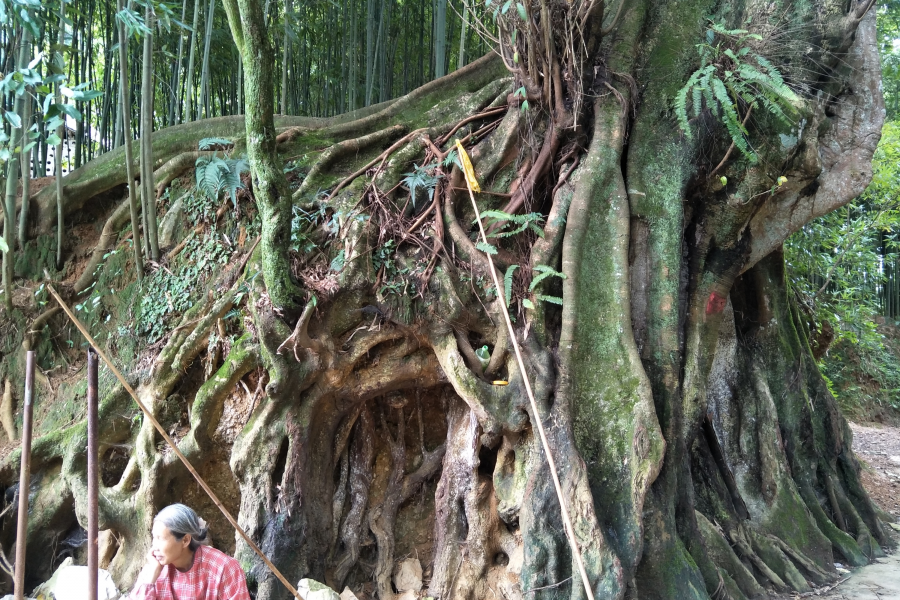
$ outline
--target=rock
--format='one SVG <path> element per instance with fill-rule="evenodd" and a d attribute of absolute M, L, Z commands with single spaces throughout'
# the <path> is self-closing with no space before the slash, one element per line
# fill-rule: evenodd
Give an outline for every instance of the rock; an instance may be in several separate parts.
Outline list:
<path fill-rule="evenodd" d="M 395 597 L 395 600 L 418 600 L 418 593 L 410 589 L 403 592 L 399 595 Z"/>
<path fill-rule="evenodd" d="M 86 600 L 88 595 L 88 567 L 74 565 L 71 557 L 64 560 L 49 580 L 36 588 L 32 594 L 36 597 L 53 598 L 57 600 Z M 113 600 L 120 596 L 108 571 L 100 568 L 98 579 L 98 600 Z"/>
<path fill-rule="evenodd" d="M 341 596 L 335 591 L 326 585 L 312 579 L 304 578 L 299 581 L 297 585 L 297 589 L 301 596 L 306 600 L 340 600 Z"/>
<path fill-rule="evenodd" d="M 417 593 L 422 589 L 422 568 L 418 559 L 410 558 L 397 563 L 395 567 L 393 576 L 395 588 L 402 593 L 410 590 Z"/>
<path fill-rule="evenodd" d="M 171 205 L 168 211 L 159 223 L 158 230 L 158 239 L 159 247 L 164 248 L 175 246 L 183 239 L 186 234 L 185 229 L 185 217 L 183 203 L 181 198 Z"/>
<path fill-rule="evenodd" d="M 890 456 L 889 459 L 891 463 L 895 464 L 900 465 L 900 456 Z"/>
<path fill-rule="evenodd" d="M 344 590 L 340 593 L 340 600 L 358 600 L 357 596 L 353 592 L 349 587 L 345 586 Z"/>

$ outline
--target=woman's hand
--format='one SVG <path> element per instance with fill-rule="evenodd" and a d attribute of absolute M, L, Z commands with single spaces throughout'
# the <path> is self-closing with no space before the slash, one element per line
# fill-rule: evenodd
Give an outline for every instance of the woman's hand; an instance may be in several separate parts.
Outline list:
<path fill-rule="evenodd" d="M 163 566 L 155 557 L 152 550 L 147 555 L 147 560 L 138 577 L 137 583 L 140 584 L 154 585 L 162 571 Z"/>

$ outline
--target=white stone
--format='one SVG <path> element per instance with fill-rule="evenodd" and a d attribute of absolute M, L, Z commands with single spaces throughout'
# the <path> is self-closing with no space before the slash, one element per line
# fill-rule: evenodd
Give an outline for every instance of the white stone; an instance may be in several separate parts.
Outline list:
<path fill-rule="evenodd" d="M 410 590 L 417 593 L 422 589 L 422 568 L 418 559 L 410 558 L 396 564 L 393 576 L 395 586 L 398 591 L 403 592 Z"/>
<path fill-rule="evenodd" d="M 341 596 L 335 591 L 326 585 L 312 579 L 304 578 L 299 581 L 297 585 L 297 589 L 301 596 L 306 600 L 340 600 Z"/>
<path fill-rule="evenodd" d="M 86 600 L 88 596 L 88 567 L 74 565 L 72 558 L 68 557 L 57 569 L 49 580 L 37 587 L 33 593 L 36 598 L 43 595 L 46 599 L 52 597 L 58 600 Z M 99 569 L 98 580 L 98 600 L 112 600 L 118 598 L 119 594 L 109 572 L 103 569 Z"/>
<path fill-rule="evenodd" d="M 357 596 L 353 592 L 349 587 L 345 586 L 344 590 L 340 593 L 340 600 L 358 600 Z"/>
<path fill-rule="evenodd" d="M 417 600 L 418 596 L 418 593 L 411 589 L 403 592 L 399 595 L 395 597 L 395 600 Z"/>
<path fill-rule="evenodd" d="M 900 456 L 890 456 L 889 461 L 895 464 L 900 464 Z"/>

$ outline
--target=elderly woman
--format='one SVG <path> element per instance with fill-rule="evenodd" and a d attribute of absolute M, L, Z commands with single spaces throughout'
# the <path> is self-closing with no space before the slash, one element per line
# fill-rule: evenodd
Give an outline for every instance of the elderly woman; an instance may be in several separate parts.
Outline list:
<path fill-rule="evenodd" d="M 238 562 L 223 552 L 206 545 L 208 530 L 207 524 L 190 508 L 182 504 L 173 504 L 160 511 L 155 518 L 152 530 L 152 546 L 145 565 L 140 573 L 131 595 L 131 600 L 250 600 L 244 574 Z"/>

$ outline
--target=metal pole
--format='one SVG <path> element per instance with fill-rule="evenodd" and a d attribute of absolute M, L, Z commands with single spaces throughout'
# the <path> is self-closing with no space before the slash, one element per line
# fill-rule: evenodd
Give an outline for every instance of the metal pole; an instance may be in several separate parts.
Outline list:
<path fill-rule="evenodd" d="M 87 455 L 88 495 L 88 600 L 97 600 L 98 594 L 98 577 L 99 563 L 98 540 L 98 488 L 99 484 L 98 467 L 98 357 L 93 348 L 88 349 L 87 433 L 88 439 Z"/>
<path fill-rule="evenodd" d="M 26 355 L 26 371 L 25 394 L 23 408 L 23 421 L 19 486 L 19 493 L 18 516 L 15 561 L 15 572 L 14 591 L 16 600 L 23 600 L 24 596 L 26 551 L 26 542 L 28 522 L 32 428 L 32 409 L 35 351 L 29 350 Z"/>

